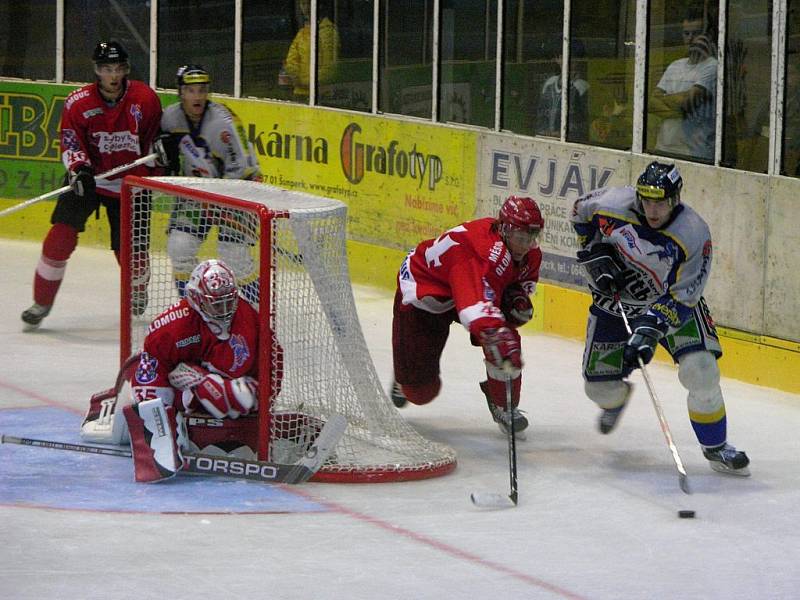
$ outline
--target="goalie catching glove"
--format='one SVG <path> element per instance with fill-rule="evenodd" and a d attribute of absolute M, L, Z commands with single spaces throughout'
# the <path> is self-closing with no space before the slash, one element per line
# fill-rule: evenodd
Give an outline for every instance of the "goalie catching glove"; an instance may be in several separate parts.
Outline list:
<path fill-rule="evenodd" d="M 577 251 L 577 263 L 583 267 L 587 276 L 593 283 L 595 288 L 602 293 L 616 293 L 625 288 L 627 271 L 619 257 L 615 245 L 608 243 L 600 242 L 594 244 L 591 248 Z"/>
<path fill-rule="evenodd" d="M 183 390 L 183 405 L 186 412 L 190 413 L 200 409 L 205 411 L 217 419 L 226 417 L 235 419 L 257 408 L 257 397 L 258 383 L 254 378 L 247 376 L 231 379 L 209 372 L 201 367 L 180 363 L 169 375 L 170 382 L 174 387 Z"/>
<path fill-rule="evenodd" d="M 508 327 L 501 327 L 497 329 L 484 329 L 478 333 L 478 339 L 484 352 L 487 369 L 487 373 L 491 376 L 499 379 L 516 378 L 520 373 L 523 365 L 521 357 L 521 351 L 519 334 Z"/>
<path fill-rule="evenodd" d="M 507 322 L 514 327 L 519 327 L 530 321 L 533 316 L 533 306 L 528 295 L 519 283 L 513 283 L 504 290 L 501 301 L 501 309 Z"/>
<path fill-rule="evenodd" d="M 648 364 L 652 359 L 659 341 L 667 333 L 668 327 L 665 323 L 660 323 L 654 315 L 644 315 L 631 320 L 631 327 L 632 332 L 624 349 L 623 360 L 625 367 L 632 368 L 639 368 L 639 358 L 643 364 Z"/>

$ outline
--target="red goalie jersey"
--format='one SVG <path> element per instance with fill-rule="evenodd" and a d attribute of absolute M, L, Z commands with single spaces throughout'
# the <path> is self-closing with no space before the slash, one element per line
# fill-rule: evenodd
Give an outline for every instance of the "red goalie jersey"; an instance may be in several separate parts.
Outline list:
<path fill-rule="evenodd" d="M 434 314 L 441 314 L 455 307 L 461 324 L 473 334 L 487 328 L 496 328 L 506 325 L 506 319 L 500 309 L 500 300 L 506 287 L 518 281 L 528 294 L 532 294 L 538 281 L 542 254 L 538 246 L 531 249 L 521 261 L 515 262 L 494 225 L 497 221 L 493 218 L 483 218 L 462 224 L 449 230 L 438 238 L 424 241 L 406 258 L 397 277 L 403 303 Z"/>
<path fill-rule="evenodd" d="M 83 164 L 92 166 L 95 175 L 132 162 L 147 154 L 159 129 L 162 111 L 160 101 L 152 89 L 141 81 L 127 80 L 125 93 L 115 105 L 110 107 L 101 97 L 97 83 L 86 85 L 72 92 L 66 100 L 61 119 L 61 143 L 62 161 L 69 171 L 74 172 Z M 121 174 L 111 181 L 97 180 L 97 189 L 107 196 L 119 197 L 122 177 L 127 174 L 143 176 L 152 175 L 152 169 L 142 165 Z"/>
<path fill-rule="evenodd" d="M 139 364 L 133 376 L 132 385 L 137 402 L 149 398 L 159 397 L 170 403 L 175 395 L 168 376 L 179 363 L 198 365 L 209 371 L 233 379 L 247 375 L 258 379 L 258 312 L 248 303 L 241 298 L 230 325 L 230 336 L 222 340 L 215 335 L 197 311 L 191 308 L 187 300 L 183 299 L 170 307 L 155 319 L 150 325 Z"/>

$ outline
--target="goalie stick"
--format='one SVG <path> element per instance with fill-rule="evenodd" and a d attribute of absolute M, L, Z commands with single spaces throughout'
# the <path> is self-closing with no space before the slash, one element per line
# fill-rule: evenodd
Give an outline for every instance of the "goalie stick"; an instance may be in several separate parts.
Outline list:
<path fill-rule="evenodd" d="M 6 216 L 42 201 L 59 195 L 72 189 L 72 185 L 66 185 L 62 187 L 46 193 L 0 211 L 0 217 Z M 107 179 L 113 176 L 136 167 L 157 158 L 158 153 L 151 153 L 136 160 L 130 163 L 116 167 L 104 173 L 97 175 L 94 179 Z"/>
<path fill-rule="evenodd" d="M 491 508 L 510 508 L 516 506 L 518 501 L 518 490 L 516 444 L 516 435 L 513 417 L 513 390 L 511 377 L 507 377 L 505 382 L 506 386 L 506 408 L 510 421 L 510 425 L 507 430 L 510 491 L 508 496 L 493 492 L 471 492 L 470 497 L 473 504 L 480 507 Z"/>
<path fill-rule="evenodd" d="M 328 418 L 314 443 L 297 463 L 285 464 L 232 457 L 191 453 L 183 452 L 183 467 L 180 472 L 193 475 L 220 476 L 270 483 L 298 484 L 308 481 L 322 466 L 332 453 L 345 431 L 347 424 L 345 417 L 335 413 Z M 132 452 L 128 450 L 12 436 L 0 435 L 0 443 L 6 443 L 120 457 L 132 457 Z"/>
<path fill-rule="evenodd" d="M 670 428 L 667 421 L 650 376 L 641 357 L 636 357 L 647 388 L 663 434 L 673 459 L 679 478 L 679 484 L 682 491 L 687 494 L 691 494 L 688 477 L 677 448 L 673 440 Z M 617 307 L 620 313 L 626 329 L 629 335 L 633 335 L 627 315 L 624 310 L 618 292 L 614 298 L 617 303 Z"/>

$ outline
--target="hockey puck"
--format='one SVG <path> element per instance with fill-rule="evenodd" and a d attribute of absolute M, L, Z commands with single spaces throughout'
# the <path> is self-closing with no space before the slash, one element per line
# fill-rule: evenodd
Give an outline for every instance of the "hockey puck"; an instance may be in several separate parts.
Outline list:
<path fill-rule="evenodd" d="M 682 510 L 678 511 L 678 516 L 683 519 L 694 518 L 695 518 L 695 511 L 691 510 Z"/>

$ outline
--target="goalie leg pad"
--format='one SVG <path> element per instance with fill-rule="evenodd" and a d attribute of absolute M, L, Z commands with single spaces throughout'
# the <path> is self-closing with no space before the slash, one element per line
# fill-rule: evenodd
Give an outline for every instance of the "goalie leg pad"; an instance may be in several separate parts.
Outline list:
<path fill-rule="evenodd" d="M 112 394 L 113 390 L 98 393 L 92 396 L 89 409 L 81 426 L 80 435 L 83 441 L 94 443 L 123 445 L 131 443 L 127 424 L 122 412 L 122 408 L 120 398 L 130 398 L 129 384 L 125 383 L 119 394 Z"/>
<path fill-rule="evenodd" d="M 178 430 L 185 434 L 185 425 L 177 423 L 178 416 L 173 407 L 165 407 L 160 399 L 143 401 L 138 404 L 124 407 L 123 411 L 130 433 L 134 467 L 135 481 L 148 483 L 159 482 L 174 477 L 183 466 L 183 459 L 178 444 Z"/>

